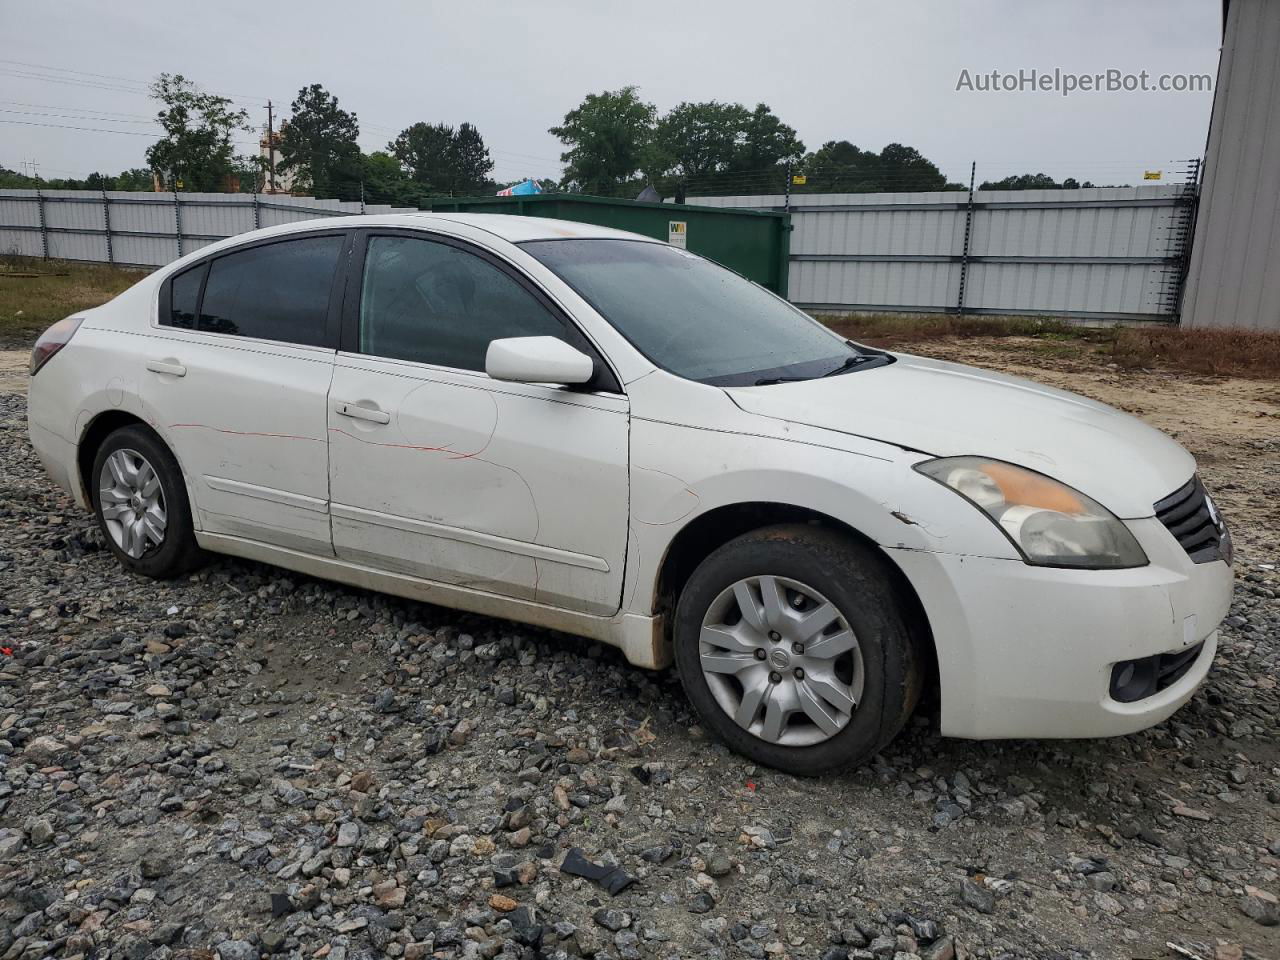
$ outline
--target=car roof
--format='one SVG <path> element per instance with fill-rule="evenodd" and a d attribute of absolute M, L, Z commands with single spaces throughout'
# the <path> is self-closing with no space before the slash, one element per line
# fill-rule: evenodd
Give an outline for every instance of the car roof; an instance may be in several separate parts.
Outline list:
<path fill-rule="evenodd" d="M 539 217 L 492 214 L 411 212 L 400 214 L 366 214 L 310 218 L 267 227 L 217 240 L 199 248 L 157 270 L 150 278 L 160 281 L 211 255 L 220 255 L 252 242 L 316 231 L 342 229 L 391 227 L 428 230 L 437 225 L 447 228 L 448 224 L 466 225 L 512 243 L 537 240 L 580 239 L 618 239 L 651 243 L 663 242 L 651 237 L 592 224 Z"/>
<path fill-rule="evenodd" d="M 651 237 L 593 224 L 534 216 L 521 216 L 506 214 L 472 213 L 420 213 L 400 215 L 387 215 L 387 221 L 402 219 L 413 221 L 425 219 L 452 221 L 485 230 L 511 242 L 534 240 L 570 238 L 574 239 L 601 238 L 644 240 L 653 241 Z"/>
<path fill-rule="evenodd" d="M 296 221 L 261 231 L 258 235 L 265 236 L 278 233 L 290 233 L 308 230 L 361 227 L 391 227 L 429 229 L 434 225 L 452 223 L 478 228 L 512 243 L 535 240 L 605 238 L 660 242 L 651 237 L 591 224 L 540 217 L 503 214 L 413 212 L 401 214 L 374 214 L 318 218 Z"/>

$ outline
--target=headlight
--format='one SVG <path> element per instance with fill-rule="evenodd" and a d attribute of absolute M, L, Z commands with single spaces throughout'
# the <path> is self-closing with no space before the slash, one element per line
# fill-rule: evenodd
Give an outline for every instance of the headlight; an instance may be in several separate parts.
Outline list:
<path fill-rule="evenodd" d="M 1047 566 L 1087 568 L 1127 568 L 1147 565 L 1148 558 L 1128 528 L 1103 506 L 1075 490 L 1040 473 L 1007 463 L 979 457 L 966 456 L 937 459 L 916 464 L 915 469 L 959 493 L 987 514 L 1015 546 L 1028 564 Z"/>

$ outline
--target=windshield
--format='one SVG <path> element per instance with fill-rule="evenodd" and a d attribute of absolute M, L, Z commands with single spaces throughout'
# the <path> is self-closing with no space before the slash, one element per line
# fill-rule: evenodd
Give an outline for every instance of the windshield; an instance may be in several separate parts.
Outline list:
<path fill-rule="evenodd" d="M 735 273 L 697 255 L 665 244 L 611 239 L 525 241 L 521 246 L 570 285 L 651 361 L 670 372 L 689 379 L 721 386 L 749 385 L 818 377 L 890 361 L 886 354 L 854 346 L 791 305 Z"/>

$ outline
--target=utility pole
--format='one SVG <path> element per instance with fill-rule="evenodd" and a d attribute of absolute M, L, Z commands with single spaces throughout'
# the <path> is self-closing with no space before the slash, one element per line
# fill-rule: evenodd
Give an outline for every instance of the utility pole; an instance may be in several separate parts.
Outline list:
<path fill-rule="evenodd" d="M 267 104 L 268 120 L 267 146 L 268 152 L 269 184 L 269 192 L 273 194 L 276 192 L 275 165 L 274 156 L 275 151 L 273 121 L 273 104 L 269 99 Z"/>

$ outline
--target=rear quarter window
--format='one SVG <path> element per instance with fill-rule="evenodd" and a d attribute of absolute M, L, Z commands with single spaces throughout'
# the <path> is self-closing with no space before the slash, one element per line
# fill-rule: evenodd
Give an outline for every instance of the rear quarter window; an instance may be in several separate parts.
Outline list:
<path fill-rule="evenodd" d="M 172 278 L 168 312 L 159 320 L 164 325 L 189 329 L 194 328 L 197 314 L 199 298 L 207 264 L 200 264 L 183 272 Z"/>

